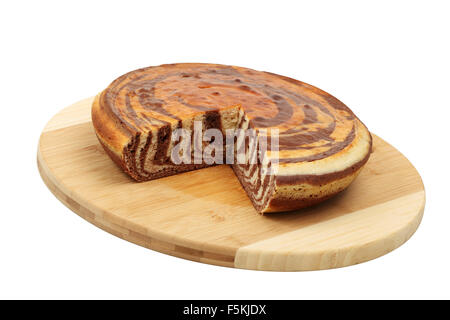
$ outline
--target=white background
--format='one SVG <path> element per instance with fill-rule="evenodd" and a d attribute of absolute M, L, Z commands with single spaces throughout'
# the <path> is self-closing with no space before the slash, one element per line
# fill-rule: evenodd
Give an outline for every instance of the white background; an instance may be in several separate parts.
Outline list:
<path fill-rule="evenodd" d="M 1 146 L 0 298 L 86 298 L 217 299 L 410 298 L 449 298 L 450 275 L 449 239 L 450 229 L 449 195 L 450 23 L 450 5 L 445 1 L 326 1 L 177 1 L 4 1 L 0 6 L 0 29 Z M 391 143 L 409 158 L 422 175 L 428 196 L 424 218 L 416 234 L 400 248 L 378 259 L 355 266 L 329 271 L 289 273 L 247 271 L 201 264 L 172 257 L 131 244 L 98 229 L 71 212 L 52 195 L 40 179 L 36 164 L 37 142 L 45 123 L 62 108 L 100 91 L 121 74 L 140 67 L 173 62 L 208 62 L 237 65 L 283 74 L 320 87 L 342 100 L 363 120 L 370 130 Z"/>

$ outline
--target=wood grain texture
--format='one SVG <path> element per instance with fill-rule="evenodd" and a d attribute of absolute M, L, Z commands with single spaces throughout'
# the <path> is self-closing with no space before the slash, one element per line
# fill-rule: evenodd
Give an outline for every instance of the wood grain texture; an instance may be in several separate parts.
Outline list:
<path fill-rule="evenodd" d="M 147 182 L 137 183 L 124 174 L 107 156 L 96 138 L 90 119 L 91 98 L 79 102 L 63 110 L 50 121 L 41 135 L 38 151 L 38 166 L 43 180 L 56 197 L 72 210 L 88 221 L 108 232 L 142 246 L 171 255 L 200 262 L 224 266 L 260 270 L 292 271 L 326 269 L 346 266 L 374 259 L 400 246 L 415 232 L 421 220 L 425 202 L 425 193 L 420 176 L 408 160 L 394 148 L 375 135 L 373 153 L 369 161 L 353 184 L 341 194 L 317 206 L 295 212 L 261 215 L 257 214 L 231 169 L 225 165 L 212 167 Z"/>

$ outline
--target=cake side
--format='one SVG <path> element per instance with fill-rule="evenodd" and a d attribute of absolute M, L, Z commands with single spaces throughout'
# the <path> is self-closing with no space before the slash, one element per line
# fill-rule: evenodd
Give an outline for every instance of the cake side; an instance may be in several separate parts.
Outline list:
<path fill-rule="evenodd" d="M 324 201 L 346 189 L 358 175 L 370 156 L 372 144 L 372 137 L 366 127 L 358 120 L 355 138 L 350 144 L 339 152 L 329 157 L 309 162 L 287 163 L 278 163 L 276 171 L 269 175 L 264 174 L 270 168 L 261 163 L 254 165 L 233 165 L 233 169 L 256 209 L 261 213 L 288 211 L 304 208 Z"/>
<path fill-rule="evenodd" d="M 107 154 L 123 171 L 138 181 L 139 177 L 133 170 L 133 166 L 131 165 L 133 154 L 140 136 L 140 132 L 133 132 L 122 126 L 120 122 L 113 117 L 111 117 L 107 109 L 100 102 L 103 92 L 96 96 L 93 102 L 91 110 L 91 117 L 95 133 L 100 143 Z"/>
<path fill-rule="evenodd" d="M 179 173 L 202 168 L 216 164 L 207 162 L 202 158 L 198 161 L 195 157 L 195 150 L 190 148 L 188 160 L 181 163 L 174 163 L 172 158 L 174 149 L 187 137 L 174 138 L 174 133 L 178 130 L 182 129 L 189 133 L 189 139 L 193 139 L 194 123 L 198 122 L 200 129 L 199 135 L 203 137 L 206 131 L 210 129 L 219 130 L 223 137 L 226 138 L 226 130 L 235 129 L 243 112 L 240 106 L 231 106 L 186 116 L 170 123 L 164 123 L 158 126 L 150 127 L 148 131 L 137 131 L 129 130 L 121 121 L 117 121 L 105 112 L 100 102 L 102 96 L 106 92 L 101 92 L 94 101 L 92 108 L 92 120 L 97 137 L 105 151 L 118 166 L 131 177 L 138 181 L 147 181 Z M 201 140 L 201 155 L 210 142 Z M 226 163 L 225 151 L 220 163 Z M 221 145 L 226 145 L 224 140 Z"/>
<path fill-rule="evenodd" d="M 186 117 L 182 119 L 170 126 L 163 126 L 156 130 L 151 131 L 147 136 L 145 145 L 140 152 L 140 162 L 138 168 L 143 180 L 150 180 L 182 172 L 203 168 L 208 166 L 226 163 L 226 152 L 223 148 L 226 144 L 225 138 L 228 130 L 235 130 L 239 116 L 244 113 L 239 106 L 231 106 L 229 107 L 210 111 L 190 117 Z M 206 153 L 207 149 L 213 147 L 214 142 L 217 142 L 217 146 L 212 154 Z M 211 132 L 211 128 L 217 136 L 208 137 L 206 132 Z M 214 139 L 222 139 L 218 142 Z M 198 138 L 197 143 L 193 141 Z"/>

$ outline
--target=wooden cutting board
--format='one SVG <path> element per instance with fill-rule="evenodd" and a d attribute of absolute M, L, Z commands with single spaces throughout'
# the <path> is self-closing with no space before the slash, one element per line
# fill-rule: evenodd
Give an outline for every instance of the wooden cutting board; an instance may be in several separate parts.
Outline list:
<path fill-rule="evenodd" d="M 425 201 L 424 188 L 419 174 L 407 159 L 393 147 L 374 135 L 374 149 L 369 161 L 359 176 L 346 191 L 320 205 L 295 212 L 261 215 L 256 212 L 230 167 L 221 165 L 142 183 L 134 182 L 111 161 L 97 141 L 90 118 L 91 97 L 66 108 L 52 118 L 41 135 L 38 151 L 38 166 L 43 180 L 56 197 L 77 214 L 102 229 L 126 240 L 148 248 L 175 256 L 200 262 L 224 266 L 260 270 L 292 271 L 336 268 L 364 262 L 388 253 L 408 240 L 417 228 L 422 218 Z"/>

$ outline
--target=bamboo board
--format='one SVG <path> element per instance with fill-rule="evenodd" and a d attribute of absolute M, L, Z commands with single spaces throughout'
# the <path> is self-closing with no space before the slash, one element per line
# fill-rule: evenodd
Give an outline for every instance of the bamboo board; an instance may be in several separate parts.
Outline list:
<path fill-rule="evenodd" d="M 230 167 L 225 165 L 217 166 L 141 183 L 136 183 L 121 171 L 105 153 L 96 138 L 90 118 L 91 97 L 64 109 L 52 118 L 43 131 L 39 142 L 38 155 L 38 167 L 44 181 L 57 198 L 78 215 L 102 229 L 119 237 L 147 248 L 190 260 L 223 266 L 259 270 L 288 271 L 313 270 L 335 268 L 356 264 L 376 258 L 393 250 L 408 240 L 419 226 L 423 213 L 425 201 L 424 188 L 419 174 L 407 159 L 393 147 L 375 135 L 373 152 L 369 161 L 358 177 L 348 189 L 339 195 L 317 206 L 289 213 L 258 215 Z"/>

